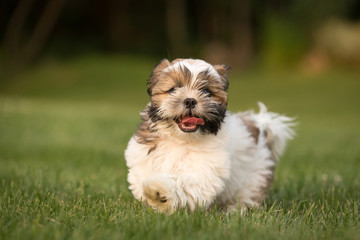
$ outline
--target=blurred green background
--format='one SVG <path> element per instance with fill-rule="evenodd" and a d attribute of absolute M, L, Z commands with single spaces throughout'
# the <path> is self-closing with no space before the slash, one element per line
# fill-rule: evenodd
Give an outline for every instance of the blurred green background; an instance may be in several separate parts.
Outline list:
<path fill-rule="evenodd" d="M 244 90 L 244 94 L 254 97 L 240 99 L 241 94 L 233 94 L 238 108 L 242 109 L 253 106 L 255 102 L 264 98 L 263 90 L 269 95 L 283 100 L 289 97 L 285 87 L 298 89 L 297 84 L 301 84 L 315 94 L 323 88 L 336 92 L 339 88 L 334 78 L 346 85 L 349 79 L 357 82 L 360 66 L 360 2 L 355 0 L 338 1 L 334 0 L 293 0 L 289 1 L 279 0 L 264 1 L 260 0 L 191 1 L 173 0 L 168 1 L 116 0 L 73 0 L 15 0 L 0 2 L 0 95 L 6 97 L 87 100 L 96 101 L 100 100 L 131 105 L 137 103 L 136 108 L 143 106 L 148 99 L 144 93 L 146 80 L 155 64 L 162 58 L 201 58 L 214 64 L 224 63 L 232 67 L 230 80 L 233 86 L 230 91 L 238 92 L 243 90 L 241 83 L 250 83 L 257 87 L 255 92 Z M 270 85 L 282 78 L 289 86 L 283 85 L 281 92 L 268 92 L 262 81 Z M 290 113 L 299 114 L 309 107 L 304 104 L 290 106 Z M 297 95 L 307 102 L 307 94 L 305 90 Z M 320 95 L 311 101 L 325 101 Z M 329 101 L 336 101 L 329 93 Z M 261 79 L 260 83 L 253 79 Z"/>
<path fill-rule="evenodd" d="M 267 237 L 293 239 L 309 236 L 317 239 L 321 236 L 355 239 L 358 233 L 360 193 L 360 126 L 360 2 L 355 0 L 290 0 L 200 1 L 84 0 L 5 0 L 0 3 L 0 238 L 5 239 L 96 239 L 143 238 L 149 235 L 156 239 L 160 230 L 168 238 L 177 235 L 178 239 L 203 238 L 226 235 L 233 239 L 249 235 L 256 239 Z M 296 138 L 290 142 L 286 152 L 278 166 L 274 185 L 265 206 L 275 206 L 254 213 L 259 219 L 249 216 L 238 219 L 223 219 L 214 213 L 206 221 L 181 215 L 171 218 L 156 217 L 134 200 L 127 188 L 126 176 L 127 172 L 123 155 L 127 142 L 140 122 L 139 113 L 147 104 L 146 81 L 154 65 L 164 58 L 174 59 L 180 57 L 201 58 L 212 63 L 225 63 L 230 66 L 229 110 L 242 111 L 257 107 L 255 102 L 262 101 L 273 111 L 297 117 Z M 304 235 L 306 229 L 314 230 Z"/>
<path fill-rule="evenodd" d="M 226 62 L 235 69 L 246 69 L 259 65 L 273 69 L 296 66 L 305 71 L 321 71 L 331 68 L 333 64 L 345 66 L 359 67 L 360 61 L 359 39 L 360 3 L 356 0 L 289 0 L 272 0 L 268 1 L 258 0 L 226 0 L 222 1 L 214 0 L 204 1 L 159 0 L 153 1 L 131 0 L 51 0 L 6 0 L 0 2 L 0 28 L 2 72 L 16 72 L 25 67 L 45 61 L 60 60 L 69 61 L 75 57 L 86 55 L 90 53 L 112 54 L 122 54 L 153 57 L 156 59 L 186 57 L 202 58 L 214 63 Z"/>

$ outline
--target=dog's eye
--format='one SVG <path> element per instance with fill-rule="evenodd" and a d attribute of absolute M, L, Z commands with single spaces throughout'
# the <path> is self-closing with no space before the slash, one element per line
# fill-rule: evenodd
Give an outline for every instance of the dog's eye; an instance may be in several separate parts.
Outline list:
<path fill-rule="evenodd" d="M 170 94 L 174 92 L 175 92 L 175 88 L 172 88 L 167 91 L 166 92 Z"/>
<path fill-rule="evenodd" d="M 211 91 L 208 89 L 202 89 L 201 92 L 206 95 L 210 95 L 209 96 L 211 95 Z"/>

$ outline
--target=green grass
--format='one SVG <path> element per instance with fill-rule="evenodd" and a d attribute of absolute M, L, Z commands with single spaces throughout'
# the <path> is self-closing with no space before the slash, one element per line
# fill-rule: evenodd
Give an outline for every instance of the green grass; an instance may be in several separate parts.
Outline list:
<path fill-rule="evenodd" d="M 271 110 L 298 117 L 297 137 L 289 145 L 278 166 L 273 187 L 262 208 L 250 210 L 243 216 L 238 214 L 228 215 L 216 210 L 190 213 L 185 211 L 179 211 L 170 216 L 156 213 L 133 199 L 127 187 L 126 176 L 127 172 L 123 155 L 127 142 L 139 123 L 138 113 L 145 105 L 147 101 L 145 82 L 155 62 L 151 60 L 131 57 L 115 57 L 92 56 L 65 62 L 44 62 L 33 69 L 0 83 L 0 239 L 209 239 L 359 239 L 360 233 L 360 126 L 360 79 L 358 73 L 339 70 L 313 76 L 297 72 L 279 73 L 253 72 L 243 73 L 232 72 L 229 96 L 229 108 L 234 111 L 256 108 L 256 102 L 262 100 Z"/>

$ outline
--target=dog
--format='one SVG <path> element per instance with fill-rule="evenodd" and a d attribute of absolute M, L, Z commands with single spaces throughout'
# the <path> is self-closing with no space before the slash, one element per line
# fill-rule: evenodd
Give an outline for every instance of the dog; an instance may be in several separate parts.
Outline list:
<path fill-rule="evenodd" d="M 258 206 L 264 199 L 274 176 L 275 163 L 283 152 L 287 141 L 294 136 L 293 119 L 276 113 L 268 112 L 264 104 L 259 103 L 260 113 L 250 111 L 234 114 L 227 110 L 228 67 L 224 65 L 212 65 L 202 60 L 194 59 L 176 59 L 171 62 L 164 58 L 153 70 L 148 81 L 148 91 L 151 101 L 141 113 L 142 122 L 135 133 L 131 138 L 125 151 L 126 164 L 129 170 L 128 175 L 129 188 L 136 199 L 141 201 L 160 212 L 172 214 L 176 209 L 185 208 L 192 211 L 198 208 L 207 209 L 216 206 L 227 211 L 242 211 L 250 207 Z"/>

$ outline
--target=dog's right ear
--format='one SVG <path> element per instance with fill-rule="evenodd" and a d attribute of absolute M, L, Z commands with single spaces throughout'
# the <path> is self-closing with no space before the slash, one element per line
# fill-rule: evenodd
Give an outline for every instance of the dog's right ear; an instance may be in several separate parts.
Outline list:
<path fill-rule="evenodd" d="M 150 96 L 152 95 L 152 91 L 153 87 L 157 84 L 158 80 L 158 78 L 163 70 L 172 64 L 166 59 L 162 59 L 157 65 L 156 64 L 148 80 L 148 87 L 147 92 Z"/>
<path fill-rule="evenodd" d="M 228 71 L 230 68 L 231 67 L 224 64 L 216 64 L 218 65 L 213 65 L 213 66 L 218 73 L 220 75 L 223 86 L 225 91 L 227 91 L 229 85 L 228 76 Z"/>

